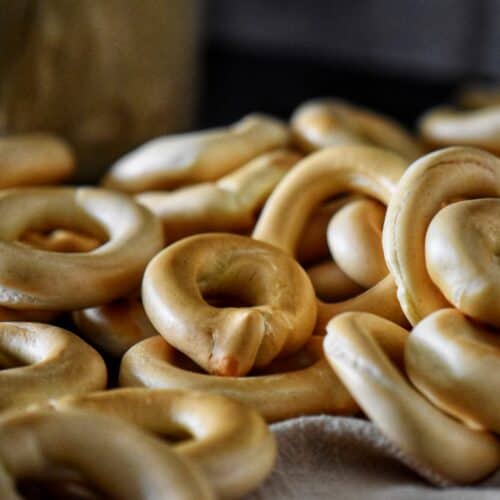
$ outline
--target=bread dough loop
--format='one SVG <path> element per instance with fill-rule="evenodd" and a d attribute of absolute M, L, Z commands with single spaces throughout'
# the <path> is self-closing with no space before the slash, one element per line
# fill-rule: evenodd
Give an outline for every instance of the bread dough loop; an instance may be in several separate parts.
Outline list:
<path fill-rule="evenodd" d="M 48 185 L 57 184 L 66 180 L 72 175 L 75 167 L 75 161 L 74 154 L 69 145 L 60 138 L 51 134 L 41 133 L 9 135 L 0 138 L 0 189 L 25 186 Z"/>
<path fill-rule="evenodd" d="M 276 188 L 268 200 L 260 216 L 253 233 L 253 238 L 272 244 L 294 256 L 303 230 L 314 210 L 319 204 L 332 197 L 348 192 L 361 193 L 387 204 L 396 190 L 398 182 L 406 167 L 406 161 L 394 154 L 377 148 L 366 146 L 339 146 L 324 149 L 312 154 L 297 164 Z M 324 335 L 324 328 L 331 317 L 344 311 L 355 310 L 371 312 L 388 318 L 402 324 L 407 324 L 396 296 L 396 287 L 390 274 L 364 293 L 346 301 L 328 304 L 319 301 L 316 333 Z"/>
<path fill-rule="evenodd" d="M 107 381 L 107 369 L 99 353 L 74 334 L 61 328 L 46 324 L 21 322 L 16 323 L 0 322 L 0 399 L 0 410 L 17 407 L 22 407 L 45 401 L 49 398 L 104 389 Z"/>
<path fill-rule="evenodd" d="M 385 319 L 366 313 L 345 313 L 332 319 L 328 325 L 324 345 L 325 355 L 333 368 L 365 412 L 383 433 L 400 448 L 407 462 L 427 478 L 444 485 L 452 483 L 470 483 L 480 480 L 498 468 L 500 464 L 500 444 L 490 433 L 474 430 L 446 415 L 429 402 L 412 387 L 391 361 L 403 366 L 404 348 L 408 335 L 407 331 Z"/>
<path fill-rule="evenodd" d="M 135 203 L 127 196 L 102 189 L 85 187 L 81 188 L 35 188 L 15 189 L 5 192 L 0 198 L 0 210 L 3 215 L 0 224 L 0 302 L 2 306 L 18 309 L 69 310 L 103 304 L 130 293 L 139 286 L 146 263 L 163 247 L 163 237 L 160 223 L 149 211 Z M 55 227 L 69 228 L 92 234 L 98 234 L 109 241 L 89 252 L 67 253 L 46 251 L 19 244 L 16 240 L 29 229 L 46 230 Z"/>
<path fill-rule="evenodd" d="M 277 421 L 302 415 L 323 413 L 342 414 L 354 414 L 358 408 L 354 401 L 327 363 L 322 352 L 322 337 L 313 336 L 300 351 L 284 359 L 276 360 L 262 372 L 243 377 L 223 377 L 206 374 L 198 367 L 185 358 L 159 336 L 142 341 L 132 347 L 123 357 L 120 369 L 120 385 L 128 386 L 201 391 L 221 394 L 227 396 L 255 409 L 268 421 Z"/>
<path fill-rule="evenodd" d="M 458 308 L 480 320 L 500 325 L 500 317 L 495 302 L 497 295 L 488 295 L 499 287 L 493 280 L 499 273 L 496 260 L 496 209 L 488 216 L 489 207 L 498 204 L 497 200 L 469 201 L 500 197 L 500 159 L 484 151 L 465 147 L 451 147 L 427 155 L 412 164 L 402 178 L 388 206 L 383 231 L 383 245 L 386 262 L 397 284 L 399 302 L 410 322 L 414 325 L 434 311 L 451 306 L 449 300 Z"/>
<path fill-rule="evenodd" d="M 210 233 L 189 237 L 172 244 L 150 261 L 144 275 L 142 293 L 144 308 L 153 325 L 166 340 L 210 373 L 235 376 L 247 374 L 253 366 L 262 367 L 268 364 L 276 357 L 294 352 L 301 348 L 312 334 L 316 319 L 316 301 L 312 285 L 305 272 L 296 261 L 275 247 L 246 237 L 222 233 Z M 219 296 L 242 302 L 239 307 L 223 307 L 214 307 L 205 300 Z"/>
<path fill-rule="evenodd" d="M 132 193 L 137 193 L 150 190 L 169 189 L 198 182 L 213 181 L 240 167 L 257 156 L 270 150 L 286 146 L 289 140 L 289 132 L 285 124 L 276 119 L 263 115 L 254 114 L 245 117 L 235 124 L 229 127 L 185 134 L 160 137 L 150 141 L 124 156 L 113 165 L 103 180 L 104 187 Z"/>
<path fill-rule="evenodd" d="M 224 498 L 239 498 L 257 487 L 270 472 L 273 467 L 276 455 L 276 442 L 265 421 L 256 411 L 226 397 L 208 393 L 161 389 L 125 388 L 60 399 L 51 402 L 51 407 L 61 411 L 76 409 L 102 413 L 111 416 L 119 417 L 147 431 L 161 435 L 170 435 L 187 438 L 173 445 L 176 451 L 185 456 L 201 468 L 218 494 Z"/>
<path fill-rule="evenodd" d="M 295 139 L 304 150 L 309 152 L 329 146 L 352 145 L 371 145 L 392 151 L 412 161 L 420 156 L 423 152 L 417 140 L 413 137 L 395 121 L 389 118 L 339 99 L 320 99 L 306 102 L 298 107 L 291 119 L 291 124 Z"/>
<path fill-rule="evenodd" d="M 299 155 L 291 151 L 282 149 L 261 155 L 215 182 L 206 182 L 167 192 L 157 191 L 147 192 L 137 195 L 135 199 L 159 217 L 163 224 L 166 242 L 173 242 L 190 235 L 208 232 L 229 232 L 244 233 L 252 230 L 258 212 L 276 185 L 292 166 L 300 159 Z"/>
<path fill-rule="evenodd" d="M 139 429 L 119 419 L 95 413 L 76 411 L 60 412 L 35 410 L 30 412 L 14 413 L 0 421 L 0 495 L 3 500 L 20 500 L 15 483 L 20 480 L 41 480 L 53 478 L 64 482 L 64 472 L 88 482 L 107 497 L 128 500 L 148 500 L 154 498 L 168 498 L 174 500 L 214 500 L 215 496 L 207 480 L 195 465 L 163 443 Z"/>

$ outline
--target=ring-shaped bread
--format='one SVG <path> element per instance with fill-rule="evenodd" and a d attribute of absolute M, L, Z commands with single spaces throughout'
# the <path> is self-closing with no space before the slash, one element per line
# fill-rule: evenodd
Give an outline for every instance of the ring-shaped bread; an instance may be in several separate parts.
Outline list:
<path fill-rule="evenodd" d="M 223 233 L 208 233 L 188 237 L 169 246 L 155 256 L 147 266 L 143 280 L 142 297 L 145 310 L 153 325 L 168 342 L 188 356 L 210 373 L 233 376 L 243 375 L 253 368 L 266 366 L 276 357 L 294 352 L 301 348 L 312 334 L 316 319 L 316 300 L 313 287 L 305 272 L 295 260 L 275 247 L 247 237 Z M 211 306 L 206 300 L 217 296 L 227 297 L 241 301 L 240 307 L 219 307 Z"/>
<path fill-rule="evenodd" d="M 169 189 L 200 182 L 213 181 L 240 167 L 257 156 L 268 151 L 286 146 L 289 140 L 289 132 L 285 124 L 274 118 L 263 115 L 253 114 L 245 117 L 235 124 L 228 127 L 178 135 L 169 135 L 151 140 L 117 161 L 104 178 L 103 185 L 109 188 L 132 193 L 138 193 L 143 191 Z"/>
<path fill-rule="evenodd" d="M 424 140 L 433 147 L 443 147 L 455 145 L 464 145 L 476 147 L 487 150 L 496 155 L 500 155 L 500 104 L 472 110 L 459 110 L 451 108 L 441 107 L 429 111 L 419 120 L 419 130 Z"/>
<path fill-rule="evenodd" d="M 16 323 L 0 322 L 0 400 L 0 410 L 42 402 L 50 398 L 73 394 L 79 394 L 104 389 L 107 381 L 107 371 L 103 360 L 97 352 L 77 336 L 64 329 L 45 324 L 20 322 Z"/>
<path fill-rule="evenodd" d="M 257 214 L 271 192 L 285 174 L 301 157 L 290 150 L 280 149 L 259 156 L 236 170 L 214 182 L 201 183 L 168 192 L 156 191 L 141 193 L 134 198 L 148 208 L 162 221 L 166 241 L 173 242 L 190 235 L 208 232 L 227 232 L 246 233 L 253 228 Z"/>
<path fill-rule="evenodd" d="M 60 481 L 61 487 L 69 477 L 98 491 L 98 497 L 115 498 L 122 500 L 146 500 L 159 499 L 180 500 L 207 500 L 215 498 L 208 481 L 195 465 L 173 450 L 169 446 L 138 428 L 119 419 L 95 413 L 79 411 L 58 412 L 43 410 L 12 413 L 0 419 L 0 497 L 4 500 L 21 500 L 16 486 L 22 481 L 43 483 Z"/>
<path fill-rule="evenodd" d="M 329 366 L 324 357 L 322 350 L 322 337 L 313 336 L 301 350 L 287 358 L 276 360 L 262 372 L 243 377 L 224 377 L 207 374 L 179 353 L 159 336 L 145 340 L 135 345 L 124 355 L 120 368 L 119 382 L 122 387 L 142 387 L 183 390 L 193 390 L 221 394 L 236 400 L 256 410 L 269 422 L 278 421 L 303 415 L 324 413 L 339 414 L 352 414 L 357 412 L 358 407 Z"/>
<path fill-rule="evenodd" d="M 429 402 L 412 387 L 391 361 L 401 366 L 404 359 L 404 346 L 409 334 L 406 330 L 389 321 L 371 314 L 357 312 L 342 314 L 332 319 L 327 327 L 328 333 L 324 341 L 325 354 L 330 364 L 365 412 L 387 437 L 399 447 L 405 460 L 423 476 L 437 484 L 470 483 L 482 479 L 500 466 L 500 442 L 489 433 L 474 430 L 446 415 Z"/>
<path fill-rule="evenodd" d="M 258 486 L 270 472 L 273 467 L 276 455 L 276 442 L 265 421 L 256 411 L 229 398 L 214 394 L 197 392 L 159 389 L 131 388 L 124 388 L 51 401 L 51 407 L 61 411 L 76 409 L 102 413 L 122 418 L 139 427 L 156 434 L 187 438 L 173 445 L 178 452 L 188 457 L 201 468 L 218 494 L 224 498 L 240 498 Z"/>
<path fill-rule="evenodd" d="M 72 318 L 79 333 L 92 344 L 111 356 L 119 358 L 131 347 L 140 341 L 158 334 L 146 314 L 139 298 L 135 294 L 108 304 L 80 310 L 72 312 Z"/>
<path fill-rule="evenodd" d="M 366 146 L 337 146 L 323 149 L 300 161 L 284 178 L 269 198 L 254 229 L 253 238 L 275 245 L 291 255 L 295 254 L 303 229 L 314 210 L 320 203 L 334 196 L 348 192 L 360 193 L 372 197 L 385 204 L 389 202 L 407 165 L 405 160 L 394 154 L 377 148 Z M 397 299 L 396 287 L 392 278 L 390 275 L 362 294 L 342 302 L 328 304 L 319 301 L 316 333 L 322 334 L 327 323 L 333 316 L 345 311 L 356 310 L 375 313 L 402 324 L 406 324 L 406 320 Z"/>
<path fill-rule="evenodd" d="M 305 102 L 298 107 L 291 118 L 291 125 L 296 141 L 305 151 L 309 152 L 326 147 L 345 145 L 370 145 L 393 151 L 411 161 L 422 155 L 422 148 L 414 137 L 395 121 L 390 118 L 339 99 L 327 98 Z"/>
<path fill-rule="evenodd" d="M 495 229 L 498 225 L 494 214 L 490 216 L 484 214 L 484 205 L 480 203 L 480 209 L 469 201 L 460 209 L 463 200 L 490 198 L 498 198 L 500 194 L 500 159 L 484 151 L 465 147 L 451 147 L 427 155 L 413 163 L 403 176 L 388 206 L 383 231 L 383 245 L 386 262 L 397 284 L 399 301 L 409 321 L 414 325 L 434 311 L 450 306 L 445 294 L 459 308 L 481 320 L 491 322 L 500 326 L 500 317 L 494 297 L 487 298 L 493 288 L 498 288 L 493 281 L 497 274 L 496 251 L 494 241 L 498 238 Z M 429 264 L 435 275 L 443 278 L 445 296 L 429 274 Z M 491 316 L 480 318 L 482 312 L 476 313 L 467 304 L 492 312 Z M 430 231 L 430 224 L 437 215 L 444 222 L 434 226 L 435 231 Z M 464 237 L 457 236 L 448 230 L 453 218 L 453 225 Z M 439 231 L 446 231 L 450 238 L 439 235 Z M 462 255 L 464 259 L 457 261 L 456 255 Z M 458 223 L 455 216 L 461 214 Z"/>
<path fill-rule="evenodd" d="M 29 134 L 19 134 L 0 137 L 0 189 L 25 186 L 34 186 L 58 184 L 71 176 L 75 166 L 75 158 L 70 146 L 60 138 L 51 134 L 43 133 L 33 133 Z"/>
<path fill-rule="evenodd" d="M 327 229 L 327 239 L 329 248 L 334 261 L 345 274 L 360 286 L 364 288 L 370 288 L 386 277 L 389 272 L 385 263 L 382 245 L 382 230 L 385 214 L 385 210 L 383 206 L 371 199 L 360 199 L 347 204 L 338 211 L 332 218 Z"/>
<path fill-rule="evenodd" d="M 148 210 L 134 202 L 128 196 L 101 189 L 100 188 L 34 188 L 14 189 L 3 193 L 0 199 L 0 211 L 3 215 L 0 222 L 0 305 L 18 309 L 72 310 L 106 303 L 131 292 L 139 286 L 146 265 L 153 255 L 163 247 L 162 225 Z M 71 253 L 45 251 L 19 244 L 15 241 L 29 229 L 44 230 L 54 227 L 76 229 L 89 234 L 98 234 L 108 241 L 91 252 Z"/>
<path fill-rule="evenodd" d="M 485 429 L 500 434 L 500 346 L 500 337 L 498 333 L 475 324 L 455 309 L 443 309 L 429 315 L 414 328 L 407 342 L 405 352 L 406 367 L 410 381 L 438 407 L 475 428 Z"/>

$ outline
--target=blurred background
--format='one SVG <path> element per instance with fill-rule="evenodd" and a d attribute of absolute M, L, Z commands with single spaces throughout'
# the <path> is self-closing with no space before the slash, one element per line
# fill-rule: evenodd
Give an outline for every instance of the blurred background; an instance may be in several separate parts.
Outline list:
<path fill-rule="evenodd" d="M 44 129 L 56 131 L 69 139 L 78 150 L 81 180 L 89 180 L 120 155 L 149 138 L 165 133 L 229 124 L 248 112 L 263 111 L 286 119 L 301 101 L 320 96 L 340 96 L 391 115 L 411 128 L 419 115 L 430 107 L 451 100 L 456 89 L 471 82 L 494 82 L 500 78 L 500 0 L 317 0 L 311 3 L 298 0 L 254 0 L 250 2 L 223 0 L 35 0 L 0 0 L 0 130 L 5 133 Z"/>

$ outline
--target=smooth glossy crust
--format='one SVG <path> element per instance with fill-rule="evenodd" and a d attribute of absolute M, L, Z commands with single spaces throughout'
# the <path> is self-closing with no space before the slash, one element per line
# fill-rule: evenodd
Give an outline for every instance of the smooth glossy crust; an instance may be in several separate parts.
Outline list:
<path fill-rule="evenodd" d="M 406 167 L 406 161 L 394 154 L 380 149 L 366 146 L 339 146 L 324 149 L 309 156 L 296 165 L 277 187 L 266 203 L 253 233 L 254 238 L 277 246 L 290 254 L 295 254 L 302 232 L 315 208 L 327 199 L 346 192 L 365 194 L 387 204 L 396 190 L 398 182 Z M 389 318 L 399 323 L 406 324 L 406 320 L 397 300 L 392 279 L 388 276 L 368 291 L 352 299 L 339 303 L 319 303 L 316 332 L 320 334 L 324 332 L 327 321 L 336 314 L 350 310 L 358 310 L 372 312 Z"/>
<path fill-rule="evenodd" d="M 294 137 L 300 146 L 307 152 L 330 146 L 351 145 L 371 145 L 393 151 L 412 161 L 422 154 L 422 149 L 418 141 L 414 138 L 395 121 L 387 117 L 338 99 L 318 99 L 301 104 L 293 115 L 291 121 Z"/>
<path fill-rule="evenodd" d="M 61 411 L 75 409 L 88 410 L 122 418 L 146 430 L 160 435 L 187 436 L 185 439 L 174 445 L 176 450 L 189 458 L 202 469 L 219 495 L 224 498 L 239 498 L 257 487 L 271 471 L 276 457 L 276 443 L 264 420 L 256 411 L 223 396 L 207 393 L 158 389 L 126 388 L 67 398 L 51 402 L 51 407 Z"/>
<path fill-rule="evenodd" d="M 470 321 L 458 311 L 453 309 L 445 309 L 431 314 L 415 327 L 407 342 L 405 354 L 408 374 L 413 384 L 437 406 L 473 427 L 485 429 L 500 433 L 500 337 L 496 331 L 488 330 Z"/>
<path fill-rule="evenodd" d="M 74 171 L 75 161 L 74 155 L 69 145 L 59 137 L 50 134 L 35 133 L 31 134 L 23 134 L 0 137 L 0 189 L 24 186 L 46 185 L 57 184 L 68 179 Z"/>
<path fill-rule="evenodd" d="M 489 151 L 495 154 L 500 154 L 500 103 L 492 106 L 484 107 L 479 109 L 462 111 L 444 107 L 434 109 L 428 112 L 420 119 L 419 130 L 424 140 L 435 147 L 442 147 L 454 145 L 465 145 L 478 147 Z"/>
<path fill-rule="evenodd" d="M 478 481 L 496 470 L 500 464 L 500 444 L 491 434 L 473 430 L 444 414 L 418 393 L 399 372 L 389 358 L 401 366 L 408 332 L 387 320 L 365 313 L 346 313 L 331 320 L 327 327 L 328 333 L 324 342 L 325 355 L 333 368 L 365 412 L 384 434 L 400 448 L 406 460 L 425 477 L 436 483 L 469 483 Z"/>
<path fill-rule="evenodd" d="M 296 354 L 282 360 L 277 360 L 266 369 L 265 374 L 257 374 L 245 377 L 223 377 L 206 374 L 194 365 L 188 366 L 174 349 L 158 336 L 141 342 L 130 349 L 123 358 L 120 369 L 120 385 L 183 390 L 194 390 L 222 394 L 243 403 L 256 410 L 268 421 L 277 421 L 302 415 L 325 413 L 340 414 L 354 414 L 357 410 L 357 406 L 326 362 L 322 353 L 321 338 L 313 336 L 303 349 Z"/>
<path fill-rule="evenodd" d="M 196 466 L 159 440 L 120 419 L 89 412 L 76 411 L 60 412 L 38 411 L 9 414 L 0 421 L 0 497 L 5 500 L 20 500 L 15 481 L 49 477 L 57 478 L 61 471 L 68 468 L 83 478 L 106 497 L 128 500 L 151 500 L 155 499 L 184 500 L 213 500 L 215 496 L 206 479 Z"/>
<path fill-rule="evenodd" d="M 213 233 L 188 237 L 164 249 L 148 264 L 143 281 L 142 297 L 145 310 L 153 325 L 165 339 L 211 373 L 235 376 L 247 374 L 254 366 L 261 367 L 270 363 L 275 357 L 296 351 L 302 347 L 311 335 L 316 321 L 316 301 L 313 287 L 305 272 L 296 261 L 275 247 L 246 237 L 222 233 Z M 211 306 L 206 300 L 222 296 L 222 307 Z M 225 307 L 224 297 L 240 302 L 239 307 Z"/>
<path fill-rule="evenodd" d="M 0 327 L 0 367 L 4 369 L 0 370 L 0 409 L 19 407 L 41 402 L 53 397 L 89 392 L 106 388 L 107 372 L 103 359 L 95 350 L 78 337 L 68 331 L 54 326 L 38 323 L 15 323 L 1 322 Z"/>
<path fill-rule="evenodd" d="M 216 182 L 201 183 L 171 191 L 152 191 L 139 194 L 135 199 L 159 217 L 163 224 L 166 240 L 170 243 L 194 234 L 217 231 L 243 233 L 252 230 L 258 212 L 276 185 L 287 172 L 301 157 L 297 154 L 288 150 L 281 149 L 259 156 Z"/>
<path fill-rule="evenodd" d="M 116 162 L 103 180 L 103 185 L 109 188 L 134 193 L 151 190 L 169 189 L 192 183 L 216 180 L 241 166 L 262 153 L 288 145 L 289 133 L 285 125 L 276 119 L 263 115 L 249 115 L 230 127 L 179 135 L 172 135 L 154 139 L 128 154 Z"/>
<path fill-rule="evenodd" d="M 402 178 L 388 206 L 383 231 L 383 245 L 386 262 L 398 286 L 398 298 L 407 318 L 414 325 L 432 312 L 449 306 L 448 302 L 429 275 L 426 263 L 425 246 L 426 235 L 432 220 L 443 207 L 461 200 L 494 197 L 500 196 L 500 160 L 491 154 L 472 148 L 452 147 L 426 155 L 411 165 Z M 456 273 L 460 273 L 461 269 L 456 269 Z"/>
<path fill-rule="evenodd" d="M 0 222 L 0 305 L 18 309 L 69 310 L 107 303 L 132 291 L 138 287 L 146 264 L 163 245 L 161 224 L 149 211 L 135 203 L 128 196 L 97 188 L 28 188 L 11 190 L 0 196 L 0 210 L 3 216 Z M 91 252 L 75 253 L 50 252 L 21 245 L 15 241 L 29 229 L 44 230 L 56 227 L 63 227 L 101 236 L 108 241 Z"/>
<path fill-rule="evenodd" d="M 145 312 L 139 297 L 134 295 L 108 304 L 72 312 L 72 318 L 78 330 L 88 341 L 97 346 L 109 355 L 120 358 L 131 347 L 140 341 L 158 334 Z"/>

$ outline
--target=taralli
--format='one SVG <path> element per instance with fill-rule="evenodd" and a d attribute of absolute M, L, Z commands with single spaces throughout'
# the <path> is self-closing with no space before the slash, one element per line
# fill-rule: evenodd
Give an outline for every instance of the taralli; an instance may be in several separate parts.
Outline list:
<path fill-rule="evenodd" d="M 8 191 L 0 197 L 0 211 L 2 215 L 0 228 L 0 305 L 7 307 L 21 309 L 71 310 L 107 303 L 138 288 L 146 264 L 163 245 L 163 240 L 161 224 L 149 211 L 135 203 L 128 196 L 96 188 L 27 188 Z M 83 253 L 50 252 L 19 244 L 15 241 L 29 229 L 44 231 L 55 227 L 75 229 L 108 241 L 92 251 Z"/>
<path fill-rule="evenodd" d="M 432 219 L 426 234 L 425 250 L 427 269 L 432 280 L 450 303 L 472 318 L 500 327 L 500 270 L 497 265 L 498 251 L 500 240 L 500 197 L 495 198 L 485 198 L 454 203 L 444 208 Z M 497 166 L 500 172 L 500 160 Z"/>
<path fill-rule="evenodd" d="M 52 483 L 53 489 L 58 490 L 57 483 L 63 488 L 66 480 L 73 480 L 87 487 L 82 490 L 95 499 L 94 493 L 100 498 L 117 498 L 125 500 L 150 500 L 154 499 L 191 500 L 214 500 L 215 496 L 207 480 L 198 468 L 164 443 L 139 429 L 119 419 L 95 413 L 77 411 L 65 412 L 43 411 L 32 411 L 12 414 L 0 420 L 0 497 L 4 500 L 17 500 L 21 498 L 17 485 L 34 482 L 38 496 L 43 492 L 43 486 Z"/>
<path fill-rule="evenodd" d="M 500 433 L 500 354 L 500 338 L 497 332 L 489 331 L 473 323 L 455 309 L 445 309 L 436 312 L 427 317 L 414 328 L 406 346 L 406 367 L 412 383 L 437 406 L 473 427 L 491 430 Z"/>
<path fill-rule="evenodd" d="M 49 134 L 35 134 L 15 135 L 0 137 L 0 189 L 22 186 L 47 185 L 59 183 L 68 179 L 73 172 L 75 163 L 74 155 L 69 145 L 60 138 Z"/>
<path fill-rule="evenodd" d="M 387 276 L 389 272 L 386 266 L 382 246 L 382 230 L 385 214 L 384 206 L 370 199 L 362 199 L 349 203 L 338 211 L 330 221 L 327 231 L 327 240 L 332 257 L 343 272 L 359 285 L 365 288 L 373 286 Z"/>
<path fill-rule="evenodd" d="M 103 181 L 105 187 L 133 193 L 151 190 L 169 189 L 192 183 L 216 180 L 243 165 L 259 155 L 273 149 L 286 146 L 289 140 L 289 133 L 286 125 L 273 118 L 262 115 L 249 115 L 231 127 L 180 135 L 172 135 L 158 138 L 151 141 L 125 156 L 115 163 Z"/>
<path fill-rule="evenodd" d="M 60 411 L 79 409 L 120 417 L 148 431 L 165 436 L 188 437 L 174 445 L 176 450 L 190 459 L 203 470 L 217 494 L 224 498 L 239 498 L 257 487 L 270 472 L 273 467 L 276 455 L 276 443 L 264 420 L 256 411 L 225 397 L 216 394 L 156 389 L 127 388 L 95 393 L 83 396 L 71 397 L 51 402 L 51 406 Z"/>
<path fill-rule="evenodd" d="M 409 321 L 414 325 L 434 311 L 450 306 L 447 296 L 457 308 L 476 318 L 500 326 L 496 295 L 491 292 L 497 290 L 496 249 L 495 239 L 498 235 L 497 208 L 490 214 L 484 210 L 486 205 L 459 201 L 469 199 L 496 198 L 500 197 L 500 159 L 488 153 L 471 148 L 452 147 L 429 154 L 412 164 L 402 178 L 388 206 L 383 232 L 383 246 L 387 264 L 398 286 L 398 298 Z M 442 289 L 438 288 L 429 274 L 430 269 Z M 436 224 L 430 222 L 439 214 Z M 447 211 L 439 212 L 448 205 Z"/>
<path fill-rule="evenodd" d="M 419 121 L 419 129 L 423 139 L 433 147 L 441 147 L 453 145 L 465 145 L 478 147 L 489 151 L 495 154 L 500 154 L 500 103 L 499 105 L 473 110 L 466 110 L 462 111 L 449 108 L 438 108 L 427 112 Z"/>
<path fill-rule="evenodd" d="M 207 374 L 158 336 L 138 343 L 124 355 L 120 368 L 119 385 L 184 390 L 197 390 L 205 392 L 218 393 L 239 401 L 256 410 L 268 421 L 277 421 L 302 415 L 323 413 L 342 414 L 353 414 L 359 408 L 328 365 L 322 353 L 321 337 L 312 337 L 301 351 L 287 358 L 274 361 L 263 374 L 256 373 L 246 377 L 220 377 Z"/>
<path fill-rule="evenodd" d="M 328 333 L 324 342 L 325 355 L 333 368 L 366 413 L 390 440 L 396 443 L 407 463 L 425 477 L 435 483 L 442 484 L 475 482 L 488 475 L 500 466 L 500 444 L 491 434 L 473 430 L 441 412 L 416 391 L 398 371 L 389 359 L 396 359 L 400 364 L 403 357 L 405 343 L 408 333 L 397 325 L 376 316 L 364 313 L 345 313 L 331 320 L 327 328 Z"/>
<path fill-rule="evenodd" d="M 351 201 L 361 198 L 357 195 L 348 195 L 346 196 L 339 196 L 334 199 L 323 204 L 314 210 L 306 223 L 295 253 L 298 261 L 304 265 L 315 264 L 326 259 L 331 259 L 331 255 L 328 246 L 326 233 L 328 225 L 333 215 L 342 207 Z"/>
<path fill-rule="evenodd" d="M 250 231 L 254 226 L 257 213 L 273 189 L 294 163 L 300 159 L 299 155 L 287 150 L 279 150 L 259 156 L 234 172 L 223 177 L 216 182 L 199 184 L 168 192 L 148 192 L 137 195 L 136 200 L 151 210 L 163 223 L 166 241 L 172 242 L 193 234 L 218 231 L 233 232 L 241 232 Z"/>
<path fill-rule="evenodd" d="M 308 268 L 307 272 L 315 290 L 317 296 L 320 300 L 328 302 L 345 300 L 355 295 L 362 293 L 365 290 L 343 272 L 335 262 L 331 261 L 326 261 Z"/>
<path fill-rule="evenodd" d="M 298 107 L 291 119 L 292 130 L 298 143 L 308 152 L 314 151 L 325 147 L 343 145 L 371 145 L 393 151 L 411 161 L 422 155 L 422 149 L 416 140 L 394 120 L 338 99 L 320 99 L 307 102 Z"/>
<path fill-rule="evenodd" d="M 368 146 L 340 146 L 322 149 L 298 163 L 277 187 L 266 203 L 253 233 L 253 238 L 272 244 L 294 256 L 302 231 L 315 208 L 322 202 L 341 193 L 352 192 L 365 194 L 387 204 L 396 190 L 398 182 L 406 167 L 406 162 L 395 154 Z M 328 304 L 319 302 L 316 333 L 324 333 L 324 329 L 329 319 L 340 312 L 355 310 L 371 312 L 405 325 L 406 319 L 402 312 L 396 296 L 396 288 L 391 276 L 387 276 L 379 283 L 362 294 L 346 301 Z"/>
<path fill-rule="evenodd" d="M 276 357 L 294 352 L 301 348 L 311 335 L 316 321 L 316 301 L 313 287 L 305 272 L 296 261 L 275 247 L 243 236 L 219 233 L 190 236 L 171 245 L 155 256 L 148 265 L 144 275 L 142 293 L 144 308 L 153 325 L 166 340 L 210 373 L 233 376 L 244 375 L 254 367 L 264 367 Z M 238 307 L 224 307 L 232 304 L 222 301 L 222 307 L 212 307 L 206 300 L 217 297 L 237 302 Z"/>
<path fill-rule="evenodd" d="M 50 398 L 73 394 L 79 394 L 105 388 L 107 380 L 107 372 L 103 359 L 96 351 L 77 336 L 63 329 L 46 324 L 21 322 L 17 323 L 1 322 L 0 327 L 0 367 L 4 369 L 0 370 L 0 410 L 42 402 Z"/>
<path fill-rule="evenodd" d="M 111 356 L 120 357 L 132 346 L 138 342 L 154 335 L 158 334 L 146 314 L 139 298 L 135 295 L 104 305 L 72 312 L 72 317 L 79 333 L 89 341 Z"/>

